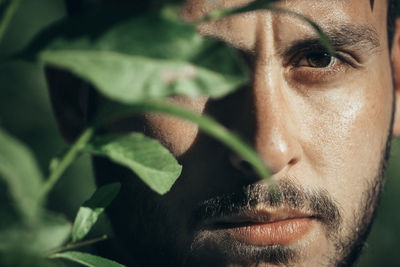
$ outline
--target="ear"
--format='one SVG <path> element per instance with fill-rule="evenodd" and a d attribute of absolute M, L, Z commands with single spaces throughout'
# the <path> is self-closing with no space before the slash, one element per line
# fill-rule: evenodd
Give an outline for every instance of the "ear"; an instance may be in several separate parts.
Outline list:
<path fill-rule="evenodd" d="M 88 84 L 66 71 L 50 67 L 46 67 L 45 72 L 46 78 L 49 90 L 49 94 L 53 110 L 57 123 L 57 124 L 62 136 L 69 142 L 73 142 L 80 134 L 84 129 L 88 120 L 89 113 L 93 105 L 94 91 Z"/>
<path fill-rule="evenodd" d="M 396 104 L 395 107 L 394 119 L 393 130 L 393 135 L 396 136 L 400 136 L 400 19 L 396 19 L 396 24 L 394 36 L 393 41 L 391 57 L 392 57 L 393 74 L 395 90 L 395 94 L 394 95 Z"/>

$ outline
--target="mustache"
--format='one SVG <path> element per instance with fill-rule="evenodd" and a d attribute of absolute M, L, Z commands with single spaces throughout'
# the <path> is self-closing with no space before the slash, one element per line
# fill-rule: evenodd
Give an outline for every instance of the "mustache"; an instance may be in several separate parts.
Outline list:
<path fill-rule="evenodd" d="M 293 210 L 300 211 L 310 215 L 322 222 L 325 227 L 327 232 L 330 235 L 338 232 L 342 222 L 342 218 L 338 204 L 332 199 L 327 191 L 323 189 L 310 189 L 306 190 L 301 186 L 288 179 L 284 179 L 278 183 L 278 193 L 271 192 L 267 186 L 263 184 L 249 184 L 238 191 L 220 195 L 210 198 L 202 202 L 194 211 L 191 224 L 196 228 L 200 226 L 202 222 L 223 217 L 228 217 L 253 210 L 260 204 L 267 207 L 276 208 L 287 208 Z"/>

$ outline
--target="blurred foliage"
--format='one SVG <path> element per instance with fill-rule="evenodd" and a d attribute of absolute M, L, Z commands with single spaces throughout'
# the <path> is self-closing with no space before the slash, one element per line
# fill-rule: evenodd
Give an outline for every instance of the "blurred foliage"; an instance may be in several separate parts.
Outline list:
<path fill-rule="evenodd" d="M 11 134 L 29 146 L 34 153 L 41 169 L 47 172 L 50 159 L 64 149 L 66 145 L 59 135 L 51 110 L 42 69 L 38 65 L 21 61 L 1 62 L 0 67 L 0 126 L 5 129 Z M 51 0 L 24 1 L 12 20 L 9 28 L 0 46 L 0 57 L 15 53 L 23 48 L 33 37 L 39 31 L 49 24 L 65 16 L 65 9 L 63 1 Z M 79 206 L 91 195 L 95 189 L 88 156 L 75 163 L 67 172 L 65 176 L 51 193 L 48 200 L 48 208 L 56 212 L 63 212 L 72 222 Z M 15 266 L 17 259 L 19 266 L 68 266 L 58 261 L 46 261 L 20 253 L 14 254 L 8 253 L 0 256 L 0 266 Z M 4 184 L 0 182 L 0 189 L 1 211 L 7 210 L 10 202 Z M 8 231 L 8 235 L 19 241 L 23 240 L 26 245 L 33 245 L 21 235 L 21 231 Z M 3 225 L 15 220 L 16 215 L 0 214 Z M 26 234 L 37 232 L 41 232 L 36 230 L 26 228 Z M 95 236 L 99 233 L 94 231 L 91 235 Z M 65 192 L 74 192 L 73 196 Z M 53 228 L 59 233 L 61 229 Z M 36 242 L 37 248 L 41 247 Z M 46 243 L 50 240 L 46 238 Z M 99 231 L 104 233 L 103 229 Z"/>
<path fill-rule="evenodd" d="M 37 157 L 40 167 L 44 170 L 48 170 L 48 163 L 53 156 L 61 151 L 66 145 L 60 137 L 55 124 L 49 102 L 43 74 L 41 68 L 35 64 L 19 61 L 0 63 L 0 125 L 26 144 L 33 150 Z M 400 182 L 398 178 L 400 174 L 400 165 L 395 163 L 400 161 L 400 141 L 393 140 L 392 155 L 387 175 L 387 180 L 382 200 L 375 223 L 363 254 L 356 266 L 400 266 L 400 255 L 396 250 L 400 235 L 398 228 L 400 221 L 400 213 L 397 213 L 397 207 L 400 202 Z M 14 53 L 25 47 L 35 34 L 45 26 L 65 16 L 67 9 L 62 0 L 30 0 L 24 1 L 10 25 L 9 29 L 0 45 L 0 57 Z M 63 213 L 72 221 L 81 203 L 91 195 L 95 188 L 91 171 L 89 157 L 83 157 L 70 168 L 51 193 L 48 203 L 48 209 Z M 33 257 L 25 259 L 29 266 L 66 266 L 65 263 L 44 261 Z M 0 267 L 4 263 L 20 256 L 16 255 L 0 255 Z M 105 219 L 101 225 L 91 235 L 95 235 L 108 227 Z M 0 183 L 0 194 L 1 206 L 6 205 L 4 198 L 4 191 Z M 79 1 L 71 1 L 70 11 L 75 5 L 79 5 Z M 73 196 L 69 192 L 74 192 Z"/>
<path fill-rule="evenodd" d="M 132 115 L 132 107 L 136 113 L 155 110 L 197 121 L 202 116 L 167 103 L 161 103 L 158 99 L 172 94 L 197 95 L 206 93 L 212 97 L 221 97 L 237 89 L 247 81 L 247 74 L 242 67 L 242 62 L 231 48 L 221 45 L 216 49 L 217 40 L 206 41 L 196 32 L 195 27 L 177 20 L 177 16 L 160 8 L 134 17 L 129 7 L 90 10 L 83 14 L 59 20 L 38 33 L 23 52 L 8 51 L 1 55 L 3 67 L 13 63 L 7 61 L 13 54 L 26 60 L 35 59 L 41 63 L 40 67 L 49 66 L 62 68 L 69 71 L 93 85 L 106 97 L 125 104 L 117 113 L 126 116 Z M 87 266 L 110 266 L 111 261 L 85 253 L 63 251 L 81 248 L 105 238 L 83 239 L 92 228 L 105 208 L 118 193 L 119 186 L 104 186 L 98 189 L 89 201 L 78 212 L 72 230 L 72 241 L 70 223 L 62 216 L 53 216 L 43 204 L 63 174 L 83 152 L 107 157 L 129 168 L 155 191 L 161 194 L 167 193 L 180 175 L 181 167 L 171 153 L 158 142 L 140 134 L 115 134 L 111 137 L 98 138 L 102 124 L 96 115 L 87 117 L 87 126 L 68 148 L 51 160 L 47 170 L 48 178 L 44 179 L 31 151 L 0 127 L 0 140 L 3 144 L 0 151 L 0 174 L 3 179 L 2 190 L 6 193 L 0 211 L 6 219 L 0 230 L 0 251 L 11 253 L 17 252 L 46 256 L 54 259 L 61 258 Z M 253 149 L 209 117 L 201 122 L 198 127 L 207 129 L 207 133 L 222 141 L 259 170 L 262 177 L 270 177 L 266 167 Z M 9 0 L 1 3 L 2 15 L 0 25 L 3 29 L 7 28 L 12 17 L 19 6 L 20 0 Z M 69 93 L 72 87 L 60 82 L 57 86 L 57 93 L 61 86 Z M 21 263 L 18 258 L 10 258 L 12 262 L 2 263 L 7 266 Z M 181 75 L 189 68 L 195 74 Z M 138 9 L 135 5 L 130 5 L 133 11 Z M 229 61 L 221 64 L 221 57 Z M 134 74 L 134 80 L 125 80 Z M 10 84 L 8 88 L 12 91 L 15 87 Z M 198 44 L 198 49 L 193 49 L 193 44 Z M 69 193 L 75 198 L 74 189 Z M 135 85 L 133 92 L 127 89 Z M 157 97 L 157 102 L 148 102 Z M 106 109 L 101 105 L 101 112 Z"/>
<path fill-rule="evenodd" d="M 42 170 L 47 170 L 51 158 L 62 151 L 67 146 L 59 134 L 52 113 L 42 69 L 36 64 L 20 61 L 0 63 L 0 82 L 1 86 L 0 93 L 0 125 L 10 133 L 29 146 L 36 155 Z M 66 11 L 62 0 L 36 0 L 34 1 L 24 1 L 20 8 L 17 12 L 3 41 L 0 45 L 0 57 L 15 53 L 20 50 L 44 27 L 65 16 Z M 83 158 L 68 170 L 65 179 L 62 179 L 51 194 L 49 204 L 50 208 L 67 214 L 68 218 L 73 219 L 78 206 L 95 190 L 88 158 Z M 74 197 L 62 194 L 61 192 L 75 192 Z"/>

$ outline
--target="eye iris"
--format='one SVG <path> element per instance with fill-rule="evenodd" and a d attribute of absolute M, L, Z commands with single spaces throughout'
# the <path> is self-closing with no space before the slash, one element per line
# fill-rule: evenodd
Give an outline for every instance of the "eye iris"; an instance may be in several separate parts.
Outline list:
<path fill-rule="evenodd" d="M 317 54 L 312 54 L 307 57 L 307 63 L 308 63 L 310 67 L 317 68 L 322 68 L 327 67 L 332 63 L 333 57 L 326 53 L 315 53 Z"/>

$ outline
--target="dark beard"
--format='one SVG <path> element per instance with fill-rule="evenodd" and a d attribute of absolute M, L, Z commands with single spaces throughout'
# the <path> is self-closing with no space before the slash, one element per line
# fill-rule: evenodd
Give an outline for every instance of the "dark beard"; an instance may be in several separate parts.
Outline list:
<path fill-rule="evenodd" d="M 384 182 L 383 176 L 383 172 L 381 172 L 381 176 L 377 177 L 374 181 L 369 183 L 368 190 L 364 192 L 363 197 L 361 212 L 359 212 L 357 218 L 353 218 L 357 226 L 353 230 L 352 235 L 346 240 L 344 240 L 336 244 L 336 248 L 338 255 L 342 255 L 339 260 L 333 261 L 331 265 L 341 267 L 348 267 L 353 266 L 359 257 L 365 244 L 367 238 L 371 229 L 375 218 L 378 205 Z"/>
<path fill-rule="evenodd" d="M 230 261 L 245 266 L 251 263 L 277 263 L 286 264 L 294 262 L 301 252 L 286 246 L 276 246 L 257 247 L 243 244 L 226 236 L 222 237 L 217 247 L 212 243 L 204 243 L 199 245 L 195 240 L 189 240 L 183 245 L 188 251 L 179 250 L 175 245 L 179 243 L 176 237 L 181 229 L 172 229 L 168 222 L 167 210 L 162 206 L 162 197 L 157 195 L 141 183 L 140 179 L 133 179 L 130 172 L 103 159 L 96 159 L 97 178 L 101 177 L 114 180 L 117 174 L 126 185 L 116 201 L 112 205 L 108 211 L 117 238 L 111 247 L 100 244 L 101 255 L 112 258 L 129 266 L 226 266 L 226 258 L 220 256 L 227 252 Z M 284 205 L 297 209 L 308 209 L 319 215 L 321 221 L 329 238 L 335 242 L 336 257 L 329 262 L 329 266 L 352 266 L 361 252 L 372 225 L 384 181 L 383 176 L 388 160 L 390 148 L 391 135 L 389 135 L 377 175 L 364 186 L 366 189 L 363 194 L 360 208 L 358 213 L 354 215 L 352 227 L 353 231 L 344 241 L 338 238 L 341 222 L 340 210 L 324 190 L 306 191 L 299 186 L 292 183 L 287 179 L 280 184 L 282 197 L 277 201 L 264 194 L 260 194 L 264 189 L 256 185 L 248 185 L 238 192 L 204 201 L 194 213 L 189 224 L 195 226 L 196 221 L 223 213 L 230 213 L 241 207 L 251 206 L 261 201 L 272 206 Z M 125 211 L 129 210 L 129 216 Z"/>
<path fill-rule="evenodd" d="M 359 212 L 355 213 L 353 218 L 352 231 L 348 237 L 340 237 L 339 233 L 342 226 L 342 219 L 338 207 L 326 191 L 322 190 L 307 191 L 295 184 L 289 179 L 284 179 L 280 186 L 281 198 L 277 201 L 273 199 L 262 185 L 258 184 L 247 186 L 241 193 L 234 193 L 210 199 L 201 204 L 194 214 L 192 220 L 193 228 L 196 228 L 196 222 L 237 213 L 242 209 L 248 209 L 264 202 L 270 206 L 283 206 L 295 209 L 311 211 L 323 224 L 328 238 L 334 242 L 336 251 L 335 256 L 329 262 L 329 266 L 352 266 L 358 258 L 364 246 L 374 220 L 384 182 L 384 176 L 390 152 L 391 134 L 389 134 L 380 165 L 379 171 L 373 180 L 366 182 L 365 189 L 361 198 Z M 230 263 L 242 266 L 258 266 L 257 263 L 267 263 L 289 265 L 295 262 L 301 252 L 295 249 L 280 245 L 266 246 L 262 247 L 244 244 L 227 235 L 222 235 L 217 238 L 208 238 L 207 234 L 200 234 L 191 245 L 191 252 L 180 266 L 226 266 Z"/>
<path fill-rule="evenodd" d="M 259 248 L 244 245 L 226 237 L 221 238 L 221 247 L 216 247 L 211 244 L 205 244 L 201 250 L 196 250 L 197 244 L 188 239 L 185 245 L 187 250 L 191 247 L 191 251 L 180 251 L 174 246 L 178 242 L 176 235 L 180 229 L 163 228 L 163 224 L 166 220 L 168 211 L 163 208 L 162 198 L 150 190 L 138 179 L 133 178 L 130 171 L 115 165 L 103 159 L 95 159 L 96 178 L 100 184 L 114 182 L 118 176 L 124 185 L 121 193 L 108 211 L 117 237 L 116 241 L 118 244 L 114 251 L 108 247 L 101 249 L 104 255 L 131 266 L 224 266 L 226 262 L 218 256 L 228 251 L 231 260 L 236 258 L 237 263 L 244 265 L 250 262 L 254 264 L 258 262 L 283 263 L 283 264 L 291 262 L 299 255 L 299 251 L 278 245 Z M 336 239 L 336 257 L 329 262 L 330 266 L 352 266 L 361 252 L 372 225 L 378 204 L 384 181 L 384 175 L 389 157 L 392 135 L 393 113 L 386 145 L 383 149 L 379 170 L 374 178 L 364 185 L 366 189 L 363 193 L 360 210 L 354 217 L 353 232 L 344 240 L 338 239 L 337 234 L 340 228 L 341 217 L 338 209 L 327 193 L 322 190 L 317 190 L 305 193 L 302 188 L 292 183 L 287 178 L 285 183 L 281 183 L 281 191 L 283 198 L 278 202 L 265 196 L 257 197 L 258 186 L 250 185 L 231 195 L 208 200 L 208 204 L 218 204 L 206 212 L 201 204 L 192 217 L 193 222 L 204 217 L 217 215 L 222 212 L 234 212 L 233 203 L 238 207 L 249 205 L 254 205 L 255 201 L 262 201 L 274 205 L 285 205 L 290 207 L 297 208 L 305 206 L 319 215 L 331 240 Z M 208 260 L 207 264 L 199 262 L 195 259 Z M 222 246 L 228 250 L 218 252 Z M 121 210 L 129 210 L 129 216 Z M 157 221 L 151 220 L 153 215 Z"/>
<path fill-rule="evenodd" d="M 200 240 L 189 240 L 185 245 L 188 251 L 180 251 L 174 246 L 179 241 L 175 238 L 180 229 L 169 229 L 167 212 L 160 201 L 162 197 L 155 194 L 144 185 L 136 184 L 132 186 L 126 186 L 124 192 L 117 197 L 121 200 L 115 201 L 108 212 L 111 218 L 117 238 L 118 247 L 113 253 L 108 246 L 104 255 L 115 259 L 129 266 L 176 266 L 227 266 L 227 259 L 220 255 L 227 255 L 230 263 L 236 263 L 244 266 L 257 263 L 274 263 L 287 264 L 294 262 L 301 252 L 294 249 L 279 245 L 262 247 L 257 247 L 243 244 L 227 236 L 223 236 L 218 244 L 212 243 L 195 243 Z M 284 205 L 296 209 L 307 209 L 318 215 L 325 228 L 328 238 L 335 242 L 336 251 L 335 258 L 330 261 L 330 266 L 352 266 L 361 252 L 372 225 L 383 184 L 383 174 L 386 168 L 390 147 L 391 136 L 389 135 L 378 173 L 367 185 L 363 195 L 360 210 L 354 217 L 353 231 L 349 237 L 342 241 L 338 236 L 342 220 L 340 214 L 339 209 L 334 202 L 324 190 L 306 191 L 298 185 L 293 184 L 289 178 L 280 183 L 282 196 L 278 201 L 269 197 L 259 185 L 248 185 L 238 192 L 208 200 L 202 203 L 194 213 L 189 224 L 195 227 L 196 222 L 205 218 L 233 212 L 240 207 L 253 206 L 260 202 L 267 203 L 272 206 Z M 108 171 L 98 172 L 109 177 L 115 177 L 117 167 L 101 159 L 98 163 L 102 168 L 112 170 L 113 176 L 107 175 Z M 119 173 L 128 184 L 132 184 L 132 178 L 130 172 L 122 169 Z M 120 210 L 129 210 L 130 216 Z M 140 184 L 140 179 L 134 179 Z M 132 208 L 130 204 L 126 203 L 134 203 Z"/>
<path fill-rule="evenodd" d="M 189 228 L 191 232 L 199 232 L 191 245 L 191 251 L 189 256 L 185 261 L 184 266 L 226 266 L 228 262 L 245 266 L 253 264 L 256 262 L 267 262 L 277 264 L 287 264 L 294 261 L 298 256 L 298 251 L 283 245 L 263 246 L 254 246 L 241 243 L 234 239 L 229 234 L 223 233 L 216 238 L 209 236 L 207 231 L 198 231 L 199 224 L 207 220 L 241 213 L 256 207 L 257 205 L 262 204 L 272 207 L 283 207 L 301 211 L 310 214 L 323 224 L 327 238 L 332 239 L 339 234 L 341 223 L 341 216 L 337 204 L 330 198 L 328 193 L 324 190 L 307 190 L 296 184 L 291 180 L 287 178 L 281 180 L 279 184 L 279 196 L 271 194 L 268 188 L 262 184 L 251 184 L 245 187 L 241 191 L 223 195 L 206 200 L 196 209 L 190 223 L 191 227 Z M 203 263 L 204 259 L 208 259 L 207 264 Z"/>

